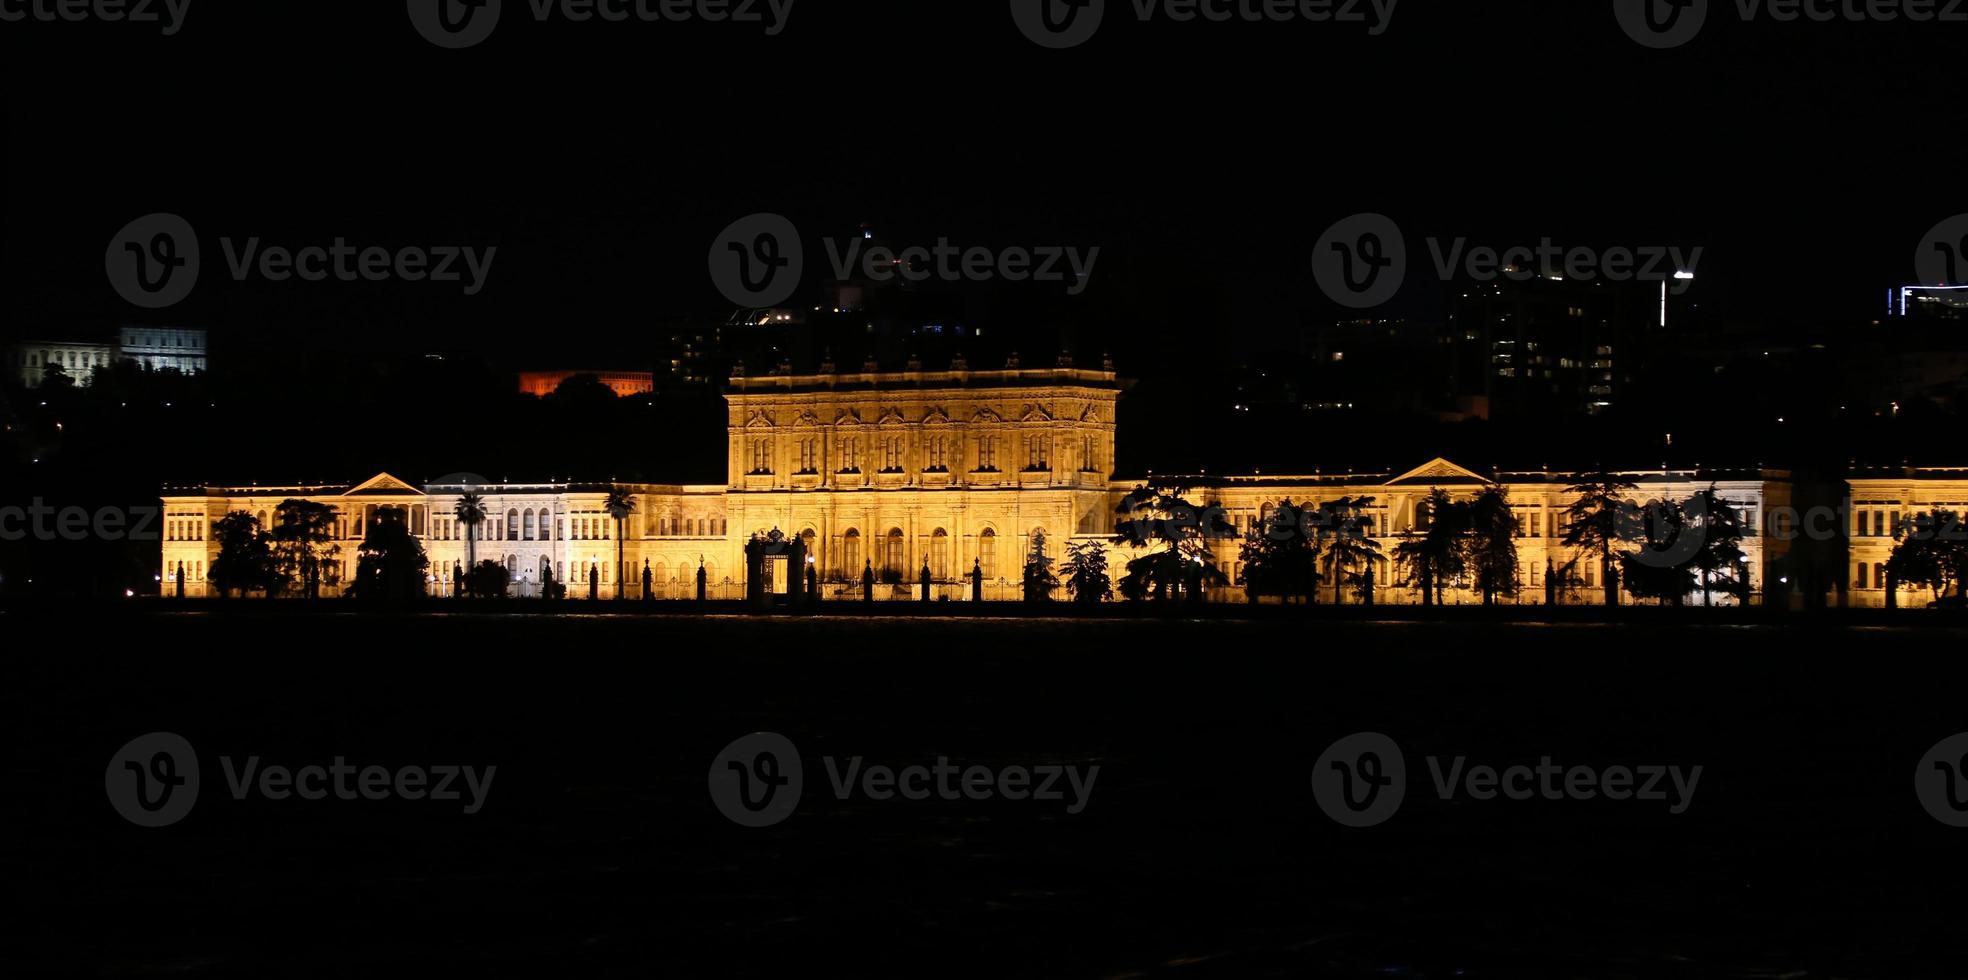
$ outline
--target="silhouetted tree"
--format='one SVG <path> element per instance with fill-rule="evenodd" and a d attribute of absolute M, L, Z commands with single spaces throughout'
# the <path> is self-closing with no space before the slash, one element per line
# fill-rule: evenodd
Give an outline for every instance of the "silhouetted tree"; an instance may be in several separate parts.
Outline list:
<path fill-rule="evenodd" d="M 487 511 L 483 498 L 475 492 L 469 490 L 460 496 L 454 507 L 454 514 L 458 522 L 466 529 L 467 554 L 466 568 L 475 569 L 477 562 L 475 552 L 477 529 L 487 518 Z"/>
<path fill-rule="evenodd" d="M 480 562 L 467 571 L 466 576 L 469 590 L 473 596 L 480 598 L 502 599 L 506 598 L 510 580 L 510 572 L 502 563 L 488 559 Z"/>
<path fill-rule="evenodd" d="M 269 537 L 253 514 L 235 510 L 213 524 L 213 536 L 218 545 L 218 553 L 211 565 L 208 576 L 218 589 L 221 597 L 236 593 L 241 595 L 253 590 L 270 590 L 274 583 L 274 561 Z"/>
<path fill-rule="evenodd" d="M 1031 551 L 1027 555 L 1023 570 L 1023 599 L 1029 603 L 1040 603 L 1050 601 L 1052 592 L 1060 586 L 1053 570 L 1053 560 L 1045 552 L 1046 541 L 1043 532 L 1033 534 Z"/>
<path fill-rule="evenodd" d="M 1245 586 L 1250 595 L 1300 596 L 1307 604 L 1313 602 L 1319 579 L 1317 565 L 1319 544 L 1314 532 L 1311 512 L 1287 499 L 1257 521 L 1240 546 L 1240 559 L 1244 567 Z"/>
<path fill-rule="evenodd" d="M 618 587 L 616 599 L 624 599 L 626 591 L 624 585 L 626 581 L 623 557 L 625 521 L 629 516 L 637 511 L 631 495 L 625 488 L 615 487 L 610 490 L 604 503 L 604 508 L 615 521 L 615 539 L 617 564 L 615 580 Z"/>
<path fill-rule="evenodd" d="M 394 508 L 386 508 L 377 512 L 375 519 L 370 521 L 359 549 L 355 581 L 350 588 L 353 594 L 362 599 L 400 601 L 423 596 L 429 561 L 421 542 L 409 531 L 404 512 Z"/>
<path fill-rule="evenodd" d="M 1614 557 L 1624 543 L 1635 536 L 1633 509 L 1624 494 L 1637 488 L 1634 484 L 1615 473 L 1599 472 L 1574 476 L 1574 484 L 1566 490 L 1576 498 L 1565 510 L 1566 524 L 1562 543 L 1577 552 L 1596 554 L 1601 566 L 1606 606 L 1618 606 L 1618 566 Z"/>
<path fill-rule="evenodd" d="M 1463 539 L 1468 517 L 1467 506 L 1454 500 L 1445 490 L 1437 488 L 1419 505 L 1422 528 L 1402 531 L 1402 542 L 1395 547 L 1394 560 L 1405 580 L 1419 586 L 1424 606 L 1441 605 L 1443 589 L 1464 572 L 1467 552 Z"/>
<path fill-rule="evenodd" d="M 1888 561 L 1888 571 L 1895 585 L 1930 588 L 1937 606 L 1947 600 L 1951 589 L 1968 590 L 1968 538 L 1958 513 L 1935 508 L 1930 513 L 1916 516 L 1901 528 L 1895 548 Z"/>
<path fill-rule="evenodd" d="M 318 598 L 323 568 L 340 555 L 340 547 L 332 543 L 337 509 L 331 505 L 299 499 L 287 499 L 276 508 L 274 529 L 271 533 L 275 569 L 283 583 L 297 585 L 305 598 Z"/>
<path fill-rule="evenodd" d="M 1713 593 L 1719 579 L 1724 593 L 1735 595 L 1741 604 L 1747 604 L 1749 589 L 1745 560 L 1746 554 L 1740 546 L 1747 527 L 1740 511 L 1720 495 L 1714 484 L 1690 497 L 1684 506 L 1686 518 L 1692 530 L 1700 536 L 1701 545 L 1693 560 L 1703 598 L 1703 607 L 1711 607 Z"/>
<path fill-rule="evenodd" d="M 1636 551 L 1622 553 L 1619 557 L 1626 590 L 1637 598 L 1655 600 L 1661 604 L 1683 605 L 1687 596 L 1696 589 L 1694 560 L 1699 548 L 1682 505 L 1672 500 L 1656 500 L 1640 509 L 1637 515 L 1637 531 L 1646 544 Z"/>
<path fill-rule="evenodd" d="M 61 363 L 50 362 L 43 366 L 43 375 L 39 385 L 40 390 L 44 393 L 55 391 L 70 390 L 76 387 L 75 380 Z"/>
<path fill-rule="evenodd" d="M 1497 485 L 1489 485 L 1468 502 L 1465 512 L 1468 531 L 1465 543 L 1466 565 L 1472 572 L 1484 606 L 1494 605 L 1498 596 L 1514 598 L 1521 587 L 1516 542 L 1520 524 L 1509 503 L 1507 489 Z"/>
<path fill-rule="evenodd" d="M 1116 508 L 1119 517 L 1111 543 L 1149 549 L 1149 553 L 1130 560 L 1120 586 L 1123 596 L 1135 601 L 1151 594 L 1159 601 L 1167 599 L 1172 588 L 1180 590 L 1193 571 L 1189 565 L 1200 565 L 1206 580 L 1220 581 L 1224 578 L 1209 561 L 1208 540 L 1236 535 L 1219 507 L 1200 508 L 1186 500 L 1186 486 L 1151 483 L 1126 494 Z"/>
<path fill-rule="evenodd" d="M 1113 590 L 1108 571 L 1108 559 L 1105 546 L 1096 540 L 1068 545 L 1066 561 L 1061 569 L 1065 576 L 1065 587 L 1075 603 L 1092 605 L 1111 599 Z"/>
<path fill-rule="evenodd" d="M 1341 604 L 1343 583 L 1351 577 L 1365 602 L 1365 589 L 1370 588 L 1372 566 L 1386 560 L 1381 553 L 1381 546 L 1371 538 L 1373 497 L 1362 496 L 1355 498 L 1343 498 L 1321 504 L 1314 516 L 1315 535 L 1319 540 L 1323 566 L 1333 582 L 1335 605 Z"/>

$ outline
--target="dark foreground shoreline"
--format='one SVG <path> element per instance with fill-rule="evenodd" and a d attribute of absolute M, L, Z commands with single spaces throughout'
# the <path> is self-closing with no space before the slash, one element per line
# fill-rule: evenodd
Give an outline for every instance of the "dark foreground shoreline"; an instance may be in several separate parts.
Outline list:
<path fill-rule="evenodd" d="M 587 976 L 1368 977 L 1959 977 L 1968 835 L 1923 811 L 1911 781 L 1924 752 L 1967 726 L 1959 637 L 1947 616 L 1800 615 L 1749 624 L 1687 610 L 1624 610 L 1618 620 L 1513 626 L 1455 610 L 1455 621 L 1391 622 L 1399 607 L 1367 609 L 1383 622 L 1211 607 L 1166 619 L 995 618 L 690 613 L 531 615 L 526 603 L 456 615 L 353 615 L 342 605 L 132 603 L 114 607 L 6 607 L 14 641 L 0 656 L 0 701 L 10 722 L 5 875 L 28 909 L 7 929 L 5 960 L 32 974 L 258 976 L 489 972 Z M 221 761 L 498 766 L 481 810 L 435 801 L 232 798 Z M 1704 767 L 1686 810 L 1642 800 L 1437 798 L 1424 758 L 1501 767 L 1550 757 L 1556 765 Z M 834 798 L 821 758 L 869 765 L 1101 766 L 1083 810 L 1032 800 Z M 712 760 L 732 739 L 756 730 L 783 733 L 806 760 L 806 795 L 783 824 L 747 829 L 721 817 L 706 788 Z M 201 756 L 203 792 L 181 823 L 142 829 L 117 816 L 105 796 L 105 766 L 123 743 L 154 730 L 180 733 Z M 1335 739 L 1363 730 L 1388 734 L 1409 758 L 1408 799 L 1383 825 L 1343 828 L 1321 812 L 1309 782 L 1316 760 Z"/>

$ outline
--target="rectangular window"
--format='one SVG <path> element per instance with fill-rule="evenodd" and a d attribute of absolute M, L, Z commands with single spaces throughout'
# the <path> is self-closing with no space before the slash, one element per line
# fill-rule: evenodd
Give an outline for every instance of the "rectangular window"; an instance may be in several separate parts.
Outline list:
<path fill-rule="evenodd" d="M 1868 567 L 1866 563 L 1861 562 L 1856 565 L 1855 587 L 1859 589 L 1868 589 Z"/>

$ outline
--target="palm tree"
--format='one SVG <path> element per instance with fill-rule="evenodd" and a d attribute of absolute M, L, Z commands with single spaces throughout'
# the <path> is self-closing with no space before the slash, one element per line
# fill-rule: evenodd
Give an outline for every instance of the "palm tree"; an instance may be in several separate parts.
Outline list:
<path fill-rule="evenodd" d="M 637 510 L 631 495 L 625 488 L 615 487 L 610 490 L 604 503 L 604 508 L 615 521 L 616 567 L 617 600 L 625 598 L 623 551 L 624 545 L 623 538 L 626 519 Z"/>
<path fill-rule="evenodd" d="M 1581 553 L 1596 553 L 1601 563 L 1605 606 L 1619 605 L 1617 564 L 1614 559 L 1615 547 L 1636 537 L 1634 509 L 1624 495 L 1637 486 L 1614 473 L 1602 472 L 1577 475 L 1567 492 L 1577 496 L 1565 511 L 1566 523 L 1563 545 Z"/>
<path fill-rule="evenodd" d="M 460 496 L 454 508 L 454 516 L 466 529 L 466 535 L 468 554 L 466 568 L 475 571 L 477 567 L 475 552 L 476 527 L 487 519 L 487 510 L 483 498 L 475 492 L 468 491 Z"/>
<path fill-rule="evenodd" d="M 1358 581 L 1370 588 L 1372 564 L 1385 560 L 1379 544 L 1370 537 L 1371 517 L 1367 512 L 1375 498 L 1363 496 L 1356 498 L 1344 498 L 1321 505 L 1315 524 L 1319 536 L 1324 543 L 1323 560 L 1328 574 L 1333 580 L 1335 606 L 1342 603 L 1342 584 L 1348 572 L 1357 567 L 1363 570 L 1358 575 Z"/>

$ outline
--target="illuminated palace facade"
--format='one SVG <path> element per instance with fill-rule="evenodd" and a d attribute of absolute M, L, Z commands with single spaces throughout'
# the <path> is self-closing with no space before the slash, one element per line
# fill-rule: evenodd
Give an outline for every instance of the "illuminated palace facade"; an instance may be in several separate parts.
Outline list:
<path fill-rule="evenodd" d="M 861 597 L 863 568 L 877 572 L 877 599 L 918 599 L 920 569 L 930 568 L 935 599 L 969 600 L 968 572 L 982 569 L 985 600 L 1017 600 L 1023 558 L 1039 535 L 1055 560 L 1076 540 L 1109 540 L 1119 500 L 1142 482 L 1113 476 L 1116 412 L 1124 385 L 1112 371 L 1067 367 L 970 371 L 956 365 L 951 370 L 734 376 L 727 397 L 727 470 L 724 483 L 711 485 L 410 483 L 386 474 L 348 486 L 202 487 L 165 496 L 166 531 L 160 574 L 164 594 L 193 597 L 211 595 L 205 575 L 217 553 L 210 526 L 231 511 L 253 512 L 268 527 L 283 499 L 307 499 L 336 507 L 335 541 L 324 593 L 334 595 L 352 578 L 365 521 L 381 508 L 399 509 L 431 558 L 430 593 L 451 596 L 470 555 L 506 565 L 517 597 L 537 595 L 548 571 L 576 597 L 640 597 L 646 567 L 653 598 L 693 598 L 700 566 L 713 599 L 745 596 L 745 542 L 774 532 L 802 538 L 824 599 Z M 1579 557 L 1561 544 L 1567 474 L 1505 471 L 1488 477 L 1439 458 L 1403 473 L 1211 477 L 1191 480 L 1191 501 L 1218 504 L 1241 533 L 1283 500 L 1305 505 L 1349 497 L 1372 497 L 1371 532 L 1387 555 L 1417 524 L 1417 508 L 1436 488 L 1464 498 L 1496 482 L 1505 486 L 1520 519 L 1521 602 L 1545 602 L 1547 570 Z M 1737 472 L 1629 472 L 1639 498 L 1685 498 L 1712 485 L 1746 514 L 1752 531 L 1743 543 L 1753 596 L 1760 598 L 1788 549 L 1784 515 L 1791 503 L 1788 474 L 1765 470 Z M 1949 485 L 1922 478 L 1853 486 L 1870 532 L 1873 511 L 1907 514 L 1943 498 L 1968 501 L 1968 472 Z M 1892 539 L 1856 536 L 1854 590 L 1859 604 L 1884 604 L 1875 572 Z M 1213 543 L 1212 559 L 1227 580 L 1211 598 L 1242 600 L 1238 539 Z M 1600 602 L 1597 562 L 1585 560 L 1557 596 L 1564 603 Z M 480 494 L 488 515 L 470 542 L 454 511 L 467 490 Z M 623 576 L 616 576 L 617 523 L 604 506 L 612 489 L 627 491 L 636 510 L 621 523 Z M 1411 604 L 1419 596 L 1383 570 L 1374 601 Z M 1468 591 L 1450 590 L 1446 602 L 1476 602 Z M 1128 555 L 1123 547 L 1111 563 L 1117 577 Z"/>

